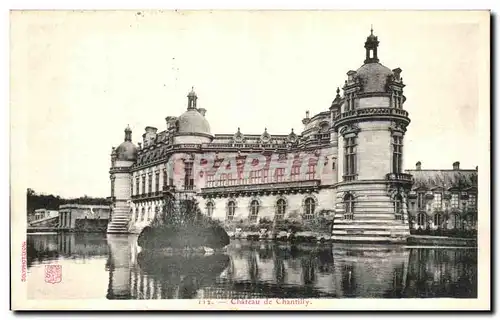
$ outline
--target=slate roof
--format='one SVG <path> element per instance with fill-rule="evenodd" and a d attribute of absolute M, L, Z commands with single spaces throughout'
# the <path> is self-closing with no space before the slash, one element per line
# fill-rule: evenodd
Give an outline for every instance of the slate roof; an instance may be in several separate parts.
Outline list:
<path fill-rule="evenodd" d="M 414 181 L 412 186 L 412 190 L 419 189 L 423 189 L 430 190 L 434 188 L 443 188 L 446 190 L 453 188 L 464 190 L 472 188 L 477 188 L 477 178 L 478 172 L 475 170 L 406 170 L 406 172 L 413 175 Z"/>

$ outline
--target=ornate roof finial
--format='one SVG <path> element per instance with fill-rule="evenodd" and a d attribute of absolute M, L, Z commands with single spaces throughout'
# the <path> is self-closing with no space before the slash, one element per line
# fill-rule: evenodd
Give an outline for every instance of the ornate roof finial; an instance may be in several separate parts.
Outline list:
<path fill-rule="evenodd" d="M 197 96 L 195 92 L 194 91 L 194 86 L 192 86 L 192 90 L 189 93 L 187 97 L 188 97 L 188 110 L 192 109 L 196 109 L 196 104 Z"/>
<path fill-rule="evenodd" d="M 131 137 L 132 131 L 129 125 L 127 125 L 127 126 L 124 131 L 125 131 L 125 137 L 124 141 L 131 141 Z"/>
<path fill-rule="evenodd" d="M 372 36 L 373 34 L 373 24 L 371 24 L 371 30 L 370 28 L 371 34 Z"/>
<path fill-rule="evenodd" d="M 341 95 L 340 94 L 340 90 L 338 86 L 336 90 L 337 96 Z"/>

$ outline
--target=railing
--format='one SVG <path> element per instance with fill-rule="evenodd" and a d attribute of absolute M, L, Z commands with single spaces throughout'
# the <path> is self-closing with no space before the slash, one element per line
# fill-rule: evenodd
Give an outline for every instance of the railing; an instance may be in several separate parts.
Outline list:
<path fill-rule="evenodd" d="M 230 192 L 248 192 L 252 191 L 273 190 L 283 189 L 304 188 L 315 188 L 319 186 L 321 180 L 306 180 L 302 181 L 292 181 L 282 182 L 253 184 L 241 185 L 229 186 L 209 187 L 201 189 L 202 193 Z"/>
<path fill-rule="evenodd" d="M 412 182 L 413 182 L 413 177 L 411 174 L 403 173 L 388 173 L 386 176 L 386 180 L 395 181 Z"/>
<path fill-rule="evenodd" d="M 368 115 L 395 115 L 399 116 L 408 117 L 408 112 L 402 109 L 382 107 L 376 107 L 374 108 L 363 108 L 352 110 L 339 114 L 335 120 L 339 120 L 351 117 L 363 116 Z"/>
<path fill-rule="evenodd" d="M 352 181 L 356 180 L 357 176 L 358 175 L 355 174 L 351 175 L 344 175 L 343 177 L 343 181 Z"/>

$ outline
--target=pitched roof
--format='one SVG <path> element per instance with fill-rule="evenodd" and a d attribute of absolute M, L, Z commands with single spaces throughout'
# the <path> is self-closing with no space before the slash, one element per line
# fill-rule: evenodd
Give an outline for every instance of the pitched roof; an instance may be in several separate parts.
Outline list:
<path fill-rule="evenodd" d="M 477 170 L 406 170 L 408 174 L 413 174 L 414 182 L 412 186 L 412 190 L 422 188 L 426 189 L 441 188 L 447 189 L 454 188 L 462 189 L 477 188 Z"/>

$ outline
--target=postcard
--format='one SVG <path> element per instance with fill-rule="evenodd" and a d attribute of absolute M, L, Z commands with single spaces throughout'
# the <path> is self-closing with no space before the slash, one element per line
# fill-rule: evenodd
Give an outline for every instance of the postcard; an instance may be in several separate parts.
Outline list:
<path fill-rule="evenodd" d="M 13 10 L 10 14 L 11 264 L 12 310 L 29 310 L 490 310 L 490 11 L 317 11 L 143 10 L 73 11 Z"/>

